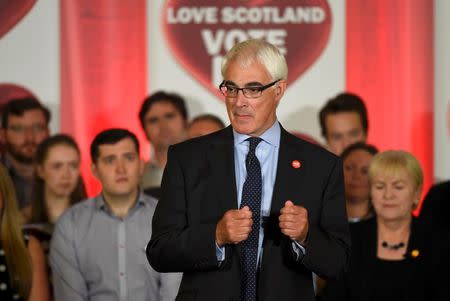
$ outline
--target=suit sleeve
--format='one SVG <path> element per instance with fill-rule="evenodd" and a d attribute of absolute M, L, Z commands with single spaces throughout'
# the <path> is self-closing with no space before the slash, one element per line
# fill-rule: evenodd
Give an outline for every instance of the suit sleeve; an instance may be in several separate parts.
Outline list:
<path fill-rule="evenodd" d="M 446 212 L 447 212 L 446 208 L 448 208 L 447 203 L 446 194 L 443 188 L 445 187 L 438 185 L 431 186 L 424 199 L 422 206 L 419 217 L 421 220 L 428 221 L 444 226 L 448 226 L 448 220 Z"/>
<path fill-rule="evenodd" d="M 156 271 L 163 272 L 182 272 L 217 269 L 218 263 L 216 255 L 215 234 L 216 225 L 215 222 L 205 223 L 200 222 L 198 218 L 193 218 L 188 206 L 192 205 L 187 199 L 185 172 L 174 147 L 169 147 L 168 159 L 164 173 L 162 183 L 162 197 L 156 208 L 152 223 L 152 236 L 147 248 L 147 257 L 151 265 Z"/>
<path fill-rule="evenodd" d="M 348 224 L 346 213 L 342 167 L 341 161 L 337 159 L 334 165 L 331 169 L 327 180 L 324 185 L 322 204 L 321 216 L 318 224 L 310 224 L 307 244 L 305 256 L 301 262 L 304 266 L 324 279 L 335 278 L 343 273 L 348 264 L 350 252 L 350 240 Z"/>

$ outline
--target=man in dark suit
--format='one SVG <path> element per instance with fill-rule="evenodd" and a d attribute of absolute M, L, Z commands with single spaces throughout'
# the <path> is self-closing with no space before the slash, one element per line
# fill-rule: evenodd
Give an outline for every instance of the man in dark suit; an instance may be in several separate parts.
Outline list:
<path fill-rule="evenodd" d="M 423 201 L 422 208 L 419 217 L 422 220 L 429 220 L 437 225 L 446 229 L 450 229 L 449 208 L 450 210 L 450 181 L 445 181 L 431 186 Z"/>
<path fill-rule="evenodd" d="M 162 183 L 162 195 L 153 219 L 153 235 L 147 247 L 147 257 L 151 265 L 159 272 L 184 272 L 178 295 L 178 300 L 314 300 L 312 272 L 324 278 L 335 277 L 343 271 L 349 256 L 349 236 L 346 216 L 341 162 L 336 156 L 317 146 L 295 137 L 283 129 L 277 120 L 276 109 L 286 89 L 287 67 L 285 59 L 276 47 L 262 40 L 250 40 L 236 45 L 227 53 L 222 64 L 223 81 L 219 88 L 224 95 L 231 126 L 209 135 L 186 141 L 170 148 Z"/>

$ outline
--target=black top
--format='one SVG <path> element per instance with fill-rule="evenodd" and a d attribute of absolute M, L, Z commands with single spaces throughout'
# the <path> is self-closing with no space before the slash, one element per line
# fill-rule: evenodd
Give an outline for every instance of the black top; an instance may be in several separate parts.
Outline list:
<path fill-rule="evenodd" d="M 25 301 L 26 299 L 20 296 L 17 290 L 13 288 L 10 280 L 9 273 L 6 261 L 5 253 L 2 244 L 0 240 L 0 300 L 21 300 Z M 26 234 L 24 237 L 26 245 L 28 243 L 28 237 Z"/>
<path fill-rule="evenodd" d="M 370 300 L 376 301 L 380 300 L 389 301 L 407 301 L 405 293 L 408 287 L 407 278 L 408 280 L 407 273 L 411 264 L 411 261 L 407 259 L 403 260 L 386 260 L 377 258 L 372 273 L 372 280 L 370 284 L 371 287 L 370 292 Z"/>
<path fill-rule="evenodd" d="M 424 220 L 428 220 L 435 223 L 439 226 L 444 227 L 448 230 L 450 230 L 450 220 L 449 216 L 450 212 L 450 181 L 446 181 L 432 186 L 425 197 L 420 214 L 419 218 Z"/>
<path fill-rule="evenodd" d="M 322 296 L 321 301 L 339 300 L 360 301 L 385 300 L 393 300 L 398 301 L 402 300 L 415 301 L 440 300 L 450 300 L 450 292 L 448 288 L 448 274 L 450 270 L 450 233 L 435 225 L 413 218 L 410 235 L 404 260 L 395 262 L 388 262 L 377 258 L 377 227 L 376 218 L 350 225 L 352 244 L 352 249 L 349 269 L 336 280 L 328 281 Z"/>

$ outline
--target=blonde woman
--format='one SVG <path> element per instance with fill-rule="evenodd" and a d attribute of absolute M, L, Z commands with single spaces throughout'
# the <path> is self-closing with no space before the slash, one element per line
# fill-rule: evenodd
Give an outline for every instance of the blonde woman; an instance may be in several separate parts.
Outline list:
<path fill-rule="evenodd" d="M 38 241 L 32 236 L 27 236 L 22 233 L 21 224 L 22 217 L 17 207 L 17 202 L 13 184 L 4 166 L 0 164 L 0 300 L 14 300 L 45 301 L 49 300 L 49 290 L 44 253 Z"/>
<path fill-rule="evenodd" d="M 376 216 L 368 220 L 355 223 L 350 226 L 352 237 L 352 253 L 350 261 L 350 267 L 342 278 L 335 282 L 331 281 L 327 284 L 322 300 L 393 300 L 397 301 L 408 300 L 450 300 L 446 277 L 434 277 L 438 275 L 447 275 L 450 268 L 450 237 L 448 231 L 444 232 L 440 228 L 436 228 L 418 221 L 412 216 L 412 212 L 418 204 L 421 196 L 423 181 L 422 170 L 419 163 L 410 153 L 403 151 L 387 151 L 373 156 L 369 170 L 369 179 L 372 203 Z"/>

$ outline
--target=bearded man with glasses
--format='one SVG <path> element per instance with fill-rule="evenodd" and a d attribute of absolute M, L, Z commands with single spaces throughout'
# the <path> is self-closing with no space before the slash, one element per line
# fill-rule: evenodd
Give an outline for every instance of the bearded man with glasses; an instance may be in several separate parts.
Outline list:
<path fill-rule="evenodd" d="M 30 203 L 31 199 L 33 176 L 35 171 L 34 161 L 37 147 L 43 140 L 49 136 L 49 124 L 52 113 L 36 99 L 32 97 L 9 100 L 3 108 L 1 117 L 0 140 L 5 149 L 2 155 L 1 162 L 4 163 L 8 170 L 15 187 L 19 206 L 26 220 L 31 217 L 31 207 Z"/>
<path fill-rule="evenodd" d="M 338 276 L 345 268 L 349 255 L 349 238 L 345 207 L 342 168 L 339 158 L 324 149 L 289 134 L 277 120 L 276 109 L 286 89 L 287 65 L 284 57 L 276 47 L 262 40 L 248 40 L 234 46 L 226 55 L 222 63 L 223 82 L 218 86 L 224 97 L 231 125 L 223 130 L 173 146 L 169 150 L 168 161 L 162 183 L 162 197 L 158 204 L 153 221 L 153 234 L 146 251 L 150 264 L 159 272 L 184 272 L 178 296 L 181 300 L 315 300 L 312 272 L 326 279 Z"/>

